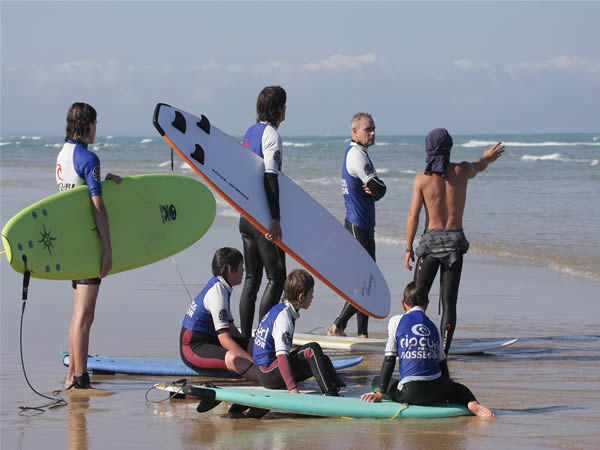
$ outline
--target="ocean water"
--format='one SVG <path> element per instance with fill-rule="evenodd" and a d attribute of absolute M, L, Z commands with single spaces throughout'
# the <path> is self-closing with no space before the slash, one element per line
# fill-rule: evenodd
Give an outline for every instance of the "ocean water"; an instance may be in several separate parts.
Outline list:
<path fill-rule="evenodd" d="M 455 135 L 451 159 L 455 161 L 473 161 L 498 140 L 505 142 L 506 150 L 503 157 L 470 182 L 463 227 L 471 244 L 470 252 L 530 261 L 570 276 L 600 281 L 600 133 L 590 134 Z M 412 185 L 415 174 L 424 169 L 424 136 L 377 136 L 376 144 L 368 150 L 380 176 L 389 188 L 386 196 L 377 203 L 376 239 L 379 245 L 385 244 L 397 247 L 402 254 L 405 243 L 405 223 L 410 204 Z M 341 166 L 345 149 L 350 139 L 344 136 L 287 137 L 283 126 L 281 131 L 284 143 L 283 171 L 342 222 L 345 214 L 340 186 Z M 32 136 L 0 137 L 0 188 L 9 185 L 26 189 L 36 186 L 49 195 L 56 191 L 51 169 L 63 141 L 58 137 Z M 99 154 L 104 174 L 108 171 L 124 175 L 171 171 L 170 148 L 159 135 L 142 137 L 98 137 L 91 148 Z M 218 197 L 218 214 L 235 217 L 239 214 Z M 173 171 L 196 176 L 176 154 Z M 10 217 L 1 217 L 4 224 Z"/>

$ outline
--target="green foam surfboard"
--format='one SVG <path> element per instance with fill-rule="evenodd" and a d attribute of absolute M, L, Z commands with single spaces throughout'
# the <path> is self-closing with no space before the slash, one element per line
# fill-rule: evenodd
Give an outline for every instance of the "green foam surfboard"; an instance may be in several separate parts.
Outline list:
<path fill-rule="evenodd" d="M 213 195 L 207 187 L 192 178 L 171 174 L 150 174 L 122 178 L 122 183 L 118 185 L 112 181 L 103 181 L 103 198 L 108 214 L 113 257 L 112 274 L 146 265 L 168 257 L 190 246 L 207 232 L 215 217 L 216 203 Z M 29 270 L 32 277 L 55 280 L 83 279 L 97 277 L 99 273 L 103 251 L 102 244 L 97 231 L 87 186 L 82 186 L 50 196 L 24 209 L 7 222 L 2 231 L 2 240 L 9 263 L 19 274 Z"/>

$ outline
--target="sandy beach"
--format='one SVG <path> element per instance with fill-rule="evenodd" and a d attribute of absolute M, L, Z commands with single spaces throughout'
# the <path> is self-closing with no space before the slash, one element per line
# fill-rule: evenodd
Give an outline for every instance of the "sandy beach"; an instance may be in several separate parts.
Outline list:
<path fill-rule="evenodd" d="M 208 413 L 196 413 L 194 401 L 146 402 L 144 394 L 153 383 L 172 380 L 164 377 L 117 376 L 92 376 L 93 382 L 102 392 L 79 392 L 64 396 L 69 405 L 28 417 L 20 416 L 18 406 L 37 406 L 47 402 L 29 390 L 22 374 L 19 351 L 19 327 L 22 279 L 4 260 L 0 266 L 2 305 L 1 427 L 3 449 L 62 448 L 79 449 L 124 448 L 172 449 L 201 448 L 430 448 L 599 448 L 600 386 L 597 370 L 600 353 L 598 321 L 598 283 L 552 273 L 545 268 L 470 253 L 466 259 L 460 298 L 456 340 L 519 338 L 519 342 L 510 348 L 483 355 L 453 357 L 449 368 L 456 379 L 468 385 L 483 403 L 494 409 L 498 416 L 493 422 L 472 418 L 385 421 L 312 418 L 271 413 L 261 420 L 229 418 L 223 405 Z M 181 320 L 190 299 L 178 276 L 177 267 L 193 296 L 209 277 L 209 260 L 215 249 L 227 245 L 241 247 L 235 218 L 218 216 L 211 230 L 201 240 L 175 257 L 146 267 L 108 277 L 102 287 L 92 331 L 90 351 L 94 354 L 127 356 L 178 357 L 177 339 Z M 23 355 L 29 380 L 35 388 L 46 394 L 61 387 L 66 373 L 60 352 L 67 349 L 67 331 L 72 310 L 72 294 L 69 282 L 32 280 L 23 325 Z M 343 303 L 329 288 L 318 281 L 313 306 L 297 321 L 297 331 L 325 330 Z M 400 313 L 400 292 L 411 276 L 401 263 L 397 247 L 378 245 L 378 259 L 393 294 L 392 314 Z M 364 363 L 343 373 L 349 387 L 347 395 L 359 395 L 379 369 L 382 355 L 366 354 Z M 372 336 L 384 336 L 387 320 L 371 320 Z M 436 300 L 438 292 L 435 286 L 431 294 L 430 316 L 437 322 Z M 232 309 L 237 318 L 239 287 L 232 296 Z M 3 189 L 3 212 L 13 209 Z M 151 400 L 165 399 L 163 394 L 153 390 Z M 211 380 L 225 384 L 238 383 L 234 380 Z M 356 331 L 356 322 L 349 323 L 349 333 Z M 298 265 L 288 259 L 289 271 Z M 304 387 L 316 388 L 310 380 Z M 337 351 L 333 356 L 350 356 Z"/>

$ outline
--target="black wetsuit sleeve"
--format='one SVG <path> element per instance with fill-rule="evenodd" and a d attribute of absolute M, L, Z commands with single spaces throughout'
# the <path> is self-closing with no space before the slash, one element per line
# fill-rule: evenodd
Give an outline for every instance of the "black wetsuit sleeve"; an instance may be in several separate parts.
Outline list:
<path fill-rule="evenodd" d="M 391 380 L 396 363 L 396 356 L 385 356 L 382 366 L 380 376 L 380 383 L 376 390 L 379 392 L 386 393 Z"/>
<path fill-rule="evenodd" d="M 383 181 L 378 178 L 379 177 L 375 177 L 367 182 L 367 186 L 370 190 L 373 196 L 375 201 L 377 201 L 382 198 L 385 194 L 387 189 Z"/>
<path fill-rule="evenodd" d="M 278 181 L 278 175 L 274 173 L 264 173 L 264 186 L 267 198 L 268 205 L 270 210 L 272 219 L 275 220 L 280 220 L 279 190 Z"/>

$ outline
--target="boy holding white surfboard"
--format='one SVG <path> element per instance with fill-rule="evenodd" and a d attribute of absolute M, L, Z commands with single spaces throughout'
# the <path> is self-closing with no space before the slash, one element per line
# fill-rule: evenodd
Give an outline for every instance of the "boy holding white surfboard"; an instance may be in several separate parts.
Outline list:
<path fill-rule="evenodd" d="M 286 275 L 285 252 L 274 243 L 283 238 L 280 223 L 279 185 L 278 176 L 282 168 L 282 141 L 278 131 L 280 124 L 285 120 L 287 95 L 281 86 L 269 86 L 262 89 L 258 96 L 256 108 L 258 121 L 248 129 L 241 143 L 264 160 L 264 173 L 263 178 L 265 193 L 271 217 L 271 222 L 265 235 L 242 215 L 239 222 L 239 228 L 242 238 L 246 272 L 239 308 L 240 314 L 240 326 L 242 335 L 247 337 L 251 336 L 258 291 L 260 287 L 264 268 L 268 281 L 263 293 L 259 310 L 259 317 L 265 315 L 280 299 Z"/>
<path fill-rule="evenodd" d="M 298 269 L 291 272 L 285 280 L 283 301 L 272 308 L 262 319 L 255 333 L 253 356 L 258 368 L 259 381 L 265 387 L 271 389 L 280 389 L 286 387 L 290 393 L 299 393 L 297 383 L 314 376 L 322 392 L 329 396 L 338 396 L 339 388 L 345 385 L 336 372 L 329 357 L 324 354 L 319 344 L 314 342 L 306 344 L 290 352 L 292 344 L 296 320 L 299 316 L 299 309 L 307 309 L 312 304 L 314 289 L 314 279 L 306 270 Z"/>
<path fill-rule="evenodd" d="M 440 362 L 445 361 L 445 354 L 439 331 L 433 323 L 425 314 L 429 302 L 424 286 L 414 281 L 405 286 L 402 304 L 405 314 L 392 317 L 388 325 L 388 340 L 380 375 L 373 380 L 373 388 L 375 392 L 363 394 L 360 399 L 367 402 L 379 402 L 385 397 L 397 402 L 421 405 L 450 402 L 464 405 L 476 415 L 484 417 L 495 417 L 495 413 L 479 403 L 467 387 L 451 380 Z M 399 362 L 400 380 L 391 380 L 397 358 Z"/>

